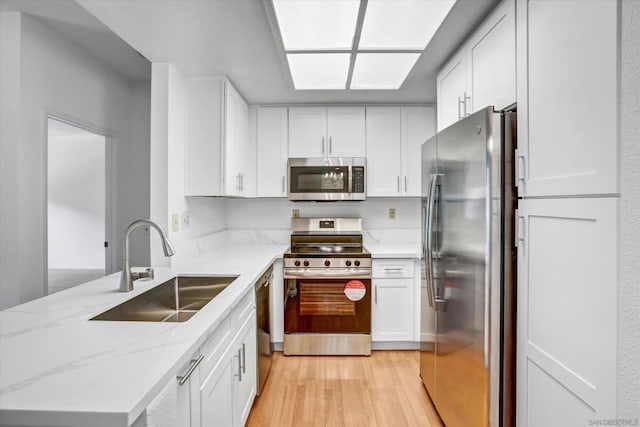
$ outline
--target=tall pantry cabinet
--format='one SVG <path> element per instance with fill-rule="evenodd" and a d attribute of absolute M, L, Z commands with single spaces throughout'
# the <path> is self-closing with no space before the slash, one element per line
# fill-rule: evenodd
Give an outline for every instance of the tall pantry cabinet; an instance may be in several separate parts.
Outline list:
<path fill-rule="evenodd" d="M 617 260 L 618 156 L 618 102 L 619 2 L 615 0 L 575 0 L 571 1 L 517 0 L 517 56 L 518 144 L 516 155 L 516 177 L 520 199 L 516 222 L 518 258 L 517 345 L 517 425 L 524 427 L 555 425 L 588 425 L 591 420 L 614 419 L 616 414 Z"/>

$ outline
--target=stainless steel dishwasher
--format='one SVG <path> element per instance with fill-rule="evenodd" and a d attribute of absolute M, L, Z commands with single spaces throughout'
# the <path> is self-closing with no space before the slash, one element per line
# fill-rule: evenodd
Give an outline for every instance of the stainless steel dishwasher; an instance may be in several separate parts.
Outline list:
<path fill-rule="evenodd" d="M 270 334 L 270 302 L 269 291 L 273 276 L 273 267 L 270 267 L 261 277 L 255 285 L 257 314 L 257 325 L 258 383 L 257 394 L 261 393 L 271 365 L 272 359 L 272 354 Z"/>

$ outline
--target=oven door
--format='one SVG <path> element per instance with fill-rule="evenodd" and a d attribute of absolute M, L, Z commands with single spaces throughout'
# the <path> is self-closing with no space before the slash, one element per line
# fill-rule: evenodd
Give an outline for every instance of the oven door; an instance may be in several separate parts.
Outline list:
<path fill-rule="evenodd" d="M 364 285 L 364 296 L 356 302 L 348 298 L 344 287 L 348 288 L 354 283 L 346 284 L 354 279 L 344 278 L 302 278 L 298 279 L 288 279 L 285 298 L 284 329 L 286 333 L 363 334 L 369 334 L 371 330 L 371 279 L 355 279 Z"/>

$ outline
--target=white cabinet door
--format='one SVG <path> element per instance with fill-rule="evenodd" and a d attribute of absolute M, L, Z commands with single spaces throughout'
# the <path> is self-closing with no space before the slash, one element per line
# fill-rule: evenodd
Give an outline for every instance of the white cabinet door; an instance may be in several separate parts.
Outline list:
<path fill-rule="evenodd" d="M 519 162 L 520 196 L 547 196 L 609 194 L 618 192 L 617 174 L 618 128 L 618 1 L 575 0 L 569 1 L 523 0 L 518 3 L 518 130 Z"/>
<path fill-rule="evenodd" d="M 556 425 L 588 425 L 590 419 L 616 419 L 616 402 L 617 272 L 616 268 L 617 256 L 616 222 L 618 201 L 614 198 L 600 198 L 586 199 L 573 198 L 569 199 L 526 199 L 520 201 L 517 234 L 518 242 L 517 361 L 517 426 L 532 427 Z"/>
<path fill-rule="evenodd" d="M 289 110 L 289 157 L 323 157 L 327 155 L 328 151 L 328 142 L 326 139 L 326 107 L 291 107 Z"/>
<path fill-rule="evenodd" d="M 225 120 L 224 161 L 225 169 L 225 195 L 236 196 L 243 196 L 249 194 L 252 190 L 250 180 L 247 179 L 247 170 L 250 166 L 253 169 L 252 165 L 245 164 L 250 157 L 247 149 L 248 106 L 237 90 L 228 82 L 225 82 Z"/>
<path fill-rule="evenodd" d="M 202 427 L 211 426 L 233 426 L 233 384 L 240 368 L 240 361 L 234 346 L 230 346 L 221 357 L 218 364 L 203 380 L 199 392 L 200 406 L 199 421 L 197 425 Z"/>
<path fill-rule="evenodd" d="M 400 107 L 366 107 L 366 135 L 367 143 L 366 147 L 367 167 L 367 196 L 397 197 L 401 194 L 402 156 L 401 149 L 401 128 Z"/>
<path fill-rule="evenodd" d="M 516 73 L 515 8 L 514 0 L 504 0 L 498 7 L 473 35 L 466 44 L 467 75 L 468 113 L 472 113 L 489 106 L 493 106 L 497 109 L 502 109 L 516 102 Z"/>
<path fill-rule="evenodd" d="M 421 148 L 422 144 L 436 133 L 435 107 L 401 107 L 401 141 L 402 163 L 402 192 L 404 196 L 411 197 L 420 197 L 421 193 Z"/>
<path fill-rule="evenodd" d="M 187 79 L 186 86 L 186 110 L 185 159 L 185 196 L 219 196 L 223 194 L 222 182 L 223 178 L 222 169 L 223 112 L 224 82 L 221 77 L 200 77 Z"/>
<path fill-rule="evenodd" d="M 437 77 L 438 131 L 442 130 L 465 116 L 466 80 L 466 69 L 465 52 L 463 48 L 441 69 Z"/>
<path fill-rule="evenodd" d="M 412 278 L 394 279 L 376 279 L 372 279 L 373 293 L 374 291 L 372 306 L 372 341 L 414 341 L 414 281 Z"/>
<path fill-rule="evenodd" d="M 327 157 L 366 157 L 366 152 L 365 138 L 366 133 L 365 128 L 365 107 L 327 107 L 327 132 L 328 144 L 326 154 Z"/>
<path fill-rule="evenodd" d="M 249 415 L 257 390 L 257 354 L 256 331 L 256 315 L 254 311 L 240 331 L 236 344 L 231 346 L 237 352 L 240 359 L 240 369 L 241 375 L 237 376 L 233 385 L 234 413 L 234 418 L 233 425 L 238 426 L 244 426 Z"/>
<path fill-rule="evenodd" d="M 287 196 L 286 185 L 286 172 L 288 151 L 287 107 L 260 107 L 257 112 L 257 183 L 257 197 L 283 197 Z"/>

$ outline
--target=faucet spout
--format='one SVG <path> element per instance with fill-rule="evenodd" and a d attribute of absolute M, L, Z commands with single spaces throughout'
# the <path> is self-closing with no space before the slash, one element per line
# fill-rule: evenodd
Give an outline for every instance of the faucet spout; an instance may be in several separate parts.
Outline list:
<path fill-rule="evenodd" d="M 147 225 L 155 229 L 160 234 L 164 255 L 168 257 L 175 255 L 175 250 L 166 233 L 162 227 L 157 223 L 148 219 L 139 219 L 130 224 L 127 228 L 124 237 L 123 266 L 122 270 L 119 290 L 122 292 L 128 292 L 133 290 L 133 282 L 135 279 L 131 271 L 130 262 L 130 254 L 129 243 L 131 233 L 138 227 Z"/>

